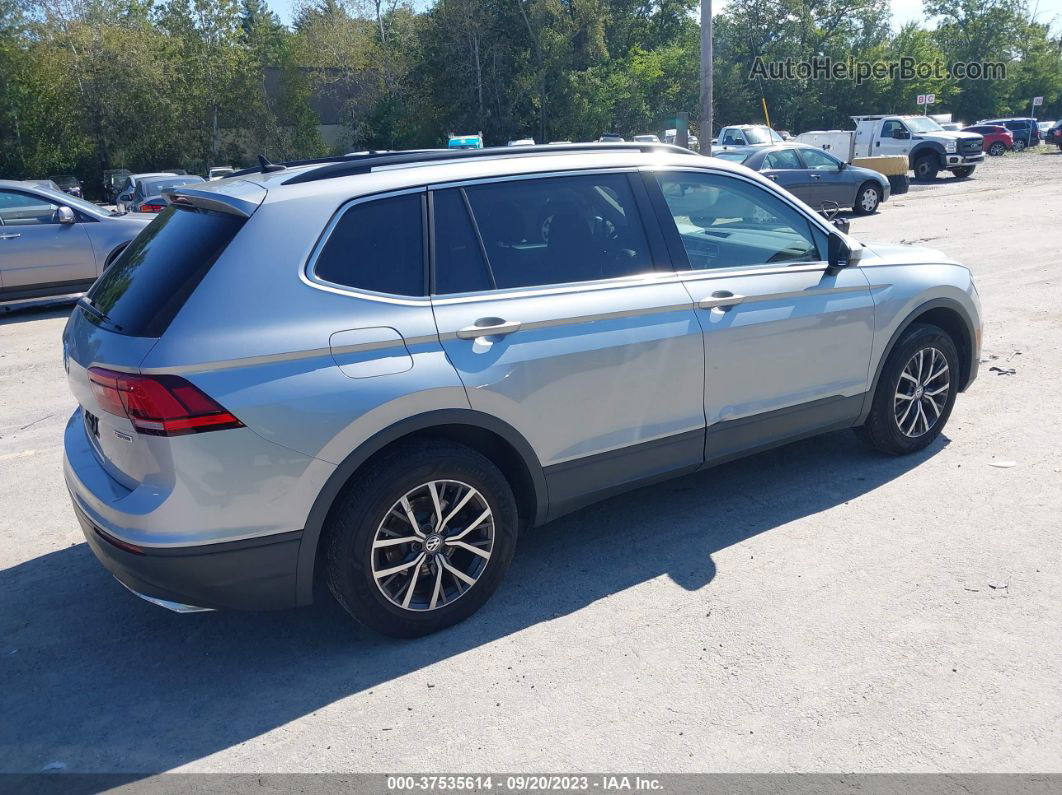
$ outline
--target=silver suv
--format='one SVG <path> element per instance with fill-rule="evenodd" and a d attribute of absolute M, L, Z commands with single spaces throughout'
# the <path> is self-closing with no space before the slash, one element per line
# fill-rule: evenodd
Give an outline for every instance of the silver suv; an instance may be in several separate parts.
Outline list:
<path fill-rule="evenodd" d="M 86 539 L 104 566 L 132 591 L 174 610 L 279 608 L 310 603 L 318 577 L 353 616 L 382 633 L 414 637 L 465 619 L 490 597 L 510 563 L 518 534 L 609 495 L 825 431 L 853 427 L 877 449 L 898 455 L 922 449 L 940 435 L 957 397 L 976 377 L 981 336 L 979 303 L 969 270 L 935 251 L 894 245 L 860 244 L 756 172 L 665 145 L 629 143 L 356 155 L 332 161 L 275 165 L 171 192 L 171 205 L 141 233 L 75 308 L 64 334 L 64 360 L 79 407 L 65 429 L 65 475 Z"/>

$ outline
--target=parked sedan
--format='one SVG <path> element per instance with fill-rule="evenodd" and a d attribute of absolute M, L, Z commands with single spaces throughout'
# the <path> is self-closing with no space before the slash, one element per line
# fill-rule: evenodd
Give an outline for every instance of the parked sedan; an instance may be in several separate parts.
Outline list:
<path fill-rule="evenodd" d="M 163 177 L 174 177 L 179 176 L 172 172 L 153 172 L 147 173 L 130 174 L 125 179 L 119 190 L 115 200 L 116 209 L 120 212 L 128 212 L 133 210 L 133 199 L 138 183 L 142 180 Z"/>
<path fill-rule="evenodd" d="M 876 171 L 851 165 L 811 145 L 791 143 L 766 147 L 730 150 L 721 152 L 719 157 L 740 163 L 761 173 L 817 210 L 835 204 L 840 207 L 851 207 L 858 215 L 875 213 L 881 203 L 889 198 L 890 186 L 888 178 Z"/>
<path fill-rule="evenodd" d="M 165 190 L 175 187 L 205 182 L 203 178 L 197 175 L 185 175 L 142 179 L 138 182 L 133 194 L 130 204 L 133 211 L 144 213 L 159 213 L 170 203 L 163 194 Z"/>
<path fill-rule="evenodd" d="M 152 218 L 146 216 L 110 213 L 91 203 L 55 189 L 38 187 L 27 182 L 0 180 L 0 309 L 17 302 L 77 294 L 84 291 Z"/>
<path fill-rule="evenodd" d="M 983 151 L 992 156 L 1000 156 L 1014 148 L 1015 139 L 1013 133 L 1002 125 L 981 124 L 964 128 L 962 131 L 980 134 L 983 138 Z"/>

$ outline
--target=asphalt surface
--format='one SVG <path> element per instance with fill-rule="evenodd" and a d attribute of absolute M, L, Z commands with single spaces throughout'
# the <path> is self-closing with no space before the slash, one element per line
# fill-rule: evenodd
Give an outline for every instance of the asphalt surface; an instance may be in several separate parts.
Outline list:
<path fill-rule="evenodd" d="M 1029 153 L 988 162 L 970 180 L 942 180 L 891 200 L 872 218 L 853 218 L 853 233 L 862 239 L 926 244 L 962 259 L 975 271 L 987 322 L 981 378 L 959 400 L 945 434 L 927 452 L 892 459 L 866 451 L 849 432 L 831 434 L 596 505 L 525 536 L 506 582 L 482 612 L 453 630 L 408 643 L 376 637 L 356 627 L 331 603 L 275 614 L 172 614 L 133 597 L 94 561 L 75 522 L 61 476 L 61 433 L 74 404 L 65 384 L 58 343 L 67 309 L 0 316 L 0 771 L 370 771 L 374 772 L 547 771 L 1062 771 L 1062 360 L 1062 155 Z"/>

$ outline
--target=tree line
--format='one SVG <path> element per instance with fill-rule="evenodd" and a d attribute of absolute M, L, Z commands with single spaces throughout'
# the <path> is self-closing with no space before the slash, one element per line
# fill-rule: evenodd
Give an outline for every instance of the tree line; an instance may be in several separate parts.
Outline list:
<path fill-rule="evenodd" d="M 201 173 L 211 165 L 244 165 L 259 151 L 275 160 L 321 156 L 351 149 L 444 147 L 447 132 L 482 132 L 490 145 L 525 136 L 539 141 L 596 139 L 604 131 L 632 134 L 663 131 L 681 110 L 698 117 L 699 31 L 696 0 L 439 0 L 422 10 L 403 0 L 307 0 L 286 27 L 262 0 L 0 0 L 0 177 L 23 178 L 75 172 L 92 187 L 106 168 L 149 169 L 179 167 Z M 892 28 L 888 0 L 730 0 L 715 22 L 715 123 L 762 122 L 764 101 L 774 127 L 794 131 L 849 126 L 848 115 L 875 112 L 916 112 L 916 94 L 936 93 L 934 112 L 950 112 L 965 122 L 1002 114 L 1029 114 L 1032 96 L 1044 96 L 1041 119 L 1062 116 L 1062 39 L 1045 20 L 1033 19 L 1024 0 L 923 0 L 927 23 Z M 826 59 L 892 63 L 906 57 L 921 63 L 989 61 L 1006 64 L 1005 80 L 961 80 L 937 74 L 911 79 L 885 75 L 863 81 L 818 79 L 766 80 L 752 75 L 755 61 Z M 319 108 L 323 96 L 339 107 L 342 128 L 337 139 L 323 138 Z"/>

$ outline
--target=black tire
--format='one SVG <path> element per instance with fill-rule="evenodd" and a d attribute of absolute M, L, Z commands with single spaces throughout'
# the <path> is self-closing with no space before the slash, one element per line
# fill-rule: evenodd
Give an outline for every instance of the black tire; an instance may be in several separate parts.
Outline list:
<path fill-rule="evenodd" d="M 489 459 L 464 445 L 432 440 L 396 446 L 358 474 L 337 499 L 326 521 L 324 545 L 326 583 L 338 602 L 358 621 L 381 634 L 406 638 L 426 635 L 458 623 L 476 612 L 496 590 L 512 559 L 517 539 L 518 513 L 512 489 L 503 474 Z M 424 546 L 392 546 L 374 553 L 373 546 L 379 528 L 404 495 L 428 483 L 443 480 L 469 485 L 480 494 L 492 513 L 493 544 L 488 550 L 491 555 L 468 588 L 452 597 L 450 603 L 428 609 L 408 609 L 390 600 L 372 574 L 373 554 L 406 554 L 410 559 L 424 553 Z M 435 569 L 439 554 L 408 571 L 417 573 L 412 587 L 430 586 L 433 581 L 421 580 L 425 568 Z M 450 587 L 460 589 L 459 580 L 450 578 Z"/>
<path fill-rule="evenodd" d="M 991 144 L 988 150 L 988 154 L 995 157 L 1002 156 L 1006 151 L 1006 145 L 1001 141 L 996 141 Z"/>
<path fill-rule="evenodd" d="M 853 207 L 854 212 L 858 215 L 869 215 L 875 213 L 878 209 L 883 197 L 883 192 L 880 186 L 868 181 L 862 184 L 857 191 Z"/>
<path fill-rule="evenodd" d="M 970 177 L 974 173 L 976 166 L 964 166 L 962 167 L 957 167 L 951 170 L 954 176 L 961 179 Z"/>
<path fill-rule="evenodd" d="M 855 429 L 858 435 L 873 448 L 892 455 L 909 454 L 925 448 L 937 438 L 946 424 L 953 408 L 958 388 L 959 362 L 956 346 L 951 337 L 939 327 L 928 324 L 915 323 L 906 330 L 889 355 L 880 374 L 870 411 L 863 425 Z M 924 416 L 929 417 L 934 410 L 927 407 L 934 399 L 911 387 L 909 379 L 902 376 L 905 369 L 919 352 L 932 350 L 942 354 L 947 363 L 948 386 L 943 403 L 929 428 L 913 436 L 902 430 L 899 419 L 903 419 L 905 425 L 916 425 L 916 431 L 922 427 L 913 416 L 909 422 L 906 415 L 898 418 L 897 414 L 904 410 L 900 407 L 908 405 L 921 406 Z M 909 401 L 899 398 L 898 393 L 910 390 L 919 396 L 919 400 Z M 933 385 L 939 387 L 943 382 L 937 379 Z"/>
<path fill-rule="evenodd" d="M 920 180 L 925 181 L 931 181 L 935 179 L 939 170 L 939 164 L 937 158 L 933 155 L 924 155 L 915 162 L 914 167 L 915 177 Z"/>
<path fill-rule="evenodd" d="M 1027 146 L 1025 141 L 1018 139 L 1014 140 L 1013 151 L 1016 152 L 1022 152 Z"/>

